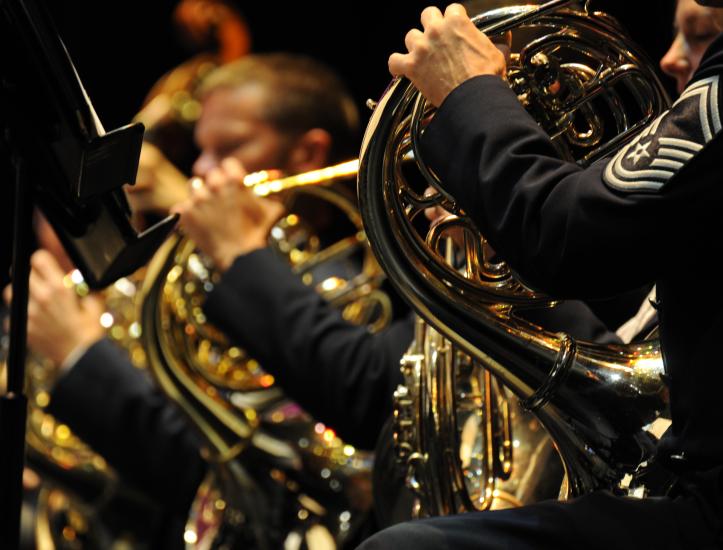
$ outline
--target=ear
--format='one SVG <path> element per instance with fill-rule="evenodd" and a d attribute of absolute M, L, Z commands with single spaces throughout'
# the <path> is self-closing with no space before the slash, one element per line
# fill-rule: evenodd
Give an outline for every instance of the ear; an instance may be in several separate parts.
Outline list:
<path fill-rule="evenodd" d="M 322 168 L 327 166 L 332 142 L 332 138 L 327 130 L 315 128 L 304 133 L 294 142 L 288 156 L 288 161 L 287 170 L 291 173 L 301 173 Z"/>

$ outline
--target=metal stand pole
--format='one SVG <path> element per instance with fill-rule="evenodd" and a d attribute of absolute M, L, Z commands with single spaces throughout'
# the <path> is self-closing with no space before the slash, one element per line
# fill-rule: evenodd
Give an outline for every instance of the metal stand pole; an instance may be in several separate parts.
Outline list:
<path fill-rule="evenodd" d="M 7 366 L 7 389 L 5 395 L 0 396 L 0 510 L 0 548 L 11 550 L 19 548 L 20 528 L 20 515 L 23 493 L 22 482 L 25 448 L 25 433 L 27 410 L 27 399 L 24 393 L 28 291 L 30 266 L 33 203 L 32 198 L 32 185 L 28 178 L 23 159 L 15 154 L 13 161 L 15 168 L 15 193 L 12 283 L 12 297 L 10 321 L 10 336 Z"/>

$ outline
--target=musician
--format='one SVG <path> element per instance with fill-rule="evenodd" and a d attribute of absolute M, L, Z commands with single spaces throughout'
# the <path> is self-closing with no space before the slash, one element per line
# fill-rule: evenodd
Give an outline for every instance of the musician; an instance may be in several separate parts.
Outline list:
<path fill-rule="evenodd" d="M 264 119 L 268 87 L 272 87 L 275 99 L 283 88 L 274 76 L 273 84 L 257 85 L 247 81 L 263 71 L 252 71 L 242 78 L 230 67 L 207 81 L 202 93 L 203 113 L 196 130 L 196 141 L 203 151 L 195 166 L 196 174 L 205 176 L 206 184 L 195 189 L 193 199 L 179 206 L 185 231 L 211 256 L 224 275 L 205 305 L 210 320 L 221 327 L 275 375 L 284 389 L 319 419 L 331 424 L 356 445 L 371 448 L 391 409 L 391 393 L 401 378 L 396 365 L 412 338 L 412 323 L 402 320 L 383 335 L 372 336 L 365 329 L 347 324 L 311 288 L 304 286 L 266 246 L 266 234 L 281 212 L 279 203 L 255 197 L 237 186 L 245 170 L 276 166 L 291 172 L 313 169 L 347 157 L 341 148 L 329 149 L 331 132 L 294 130 L 296 140 L 282 134 L 283 123 Z M 103 343 L 93 344 L 61 381 L 52 396 L 56 413 L 79 431 L 91 443 L 98 438 L 105 443 L 104 453 L 112 461 L 120 434 L 131 434 L 123 439 L 144 441 L 143 448 L 126 447 L 128 460 L 123 466 L 164 498 L 160 490 L 169 478 L 149 479 L 172 460 L 172 494 L 182 493 L 173 505 L 180 510 L 189 505 L 188 481 L 198 478 L 199 460 L 184 438 L 184 423 L 169 412 L 161 397 L 122 365 L 122 356 L 110 362 L 100 353 Z M 94 388 L 90 403 L 78 398 L 80 387 Z M 118 429 L 109 431 L 119 413 L 125 419 Z M 170 426 L 173 437 L 164 436 L 165 426 Z M 143 470 L 149 452 L 154 461 Z M 310 102 L 298 103 L 308 112 Z M 281 120 L 283 114 L 271 112 Z"/>
<path fill-rule="evenodd" d="M 238 152 L 222 151 L 226 156 L 211 151 L 200 156 L 195 167 L 197 173 L 204 176 L 205 185 L 193 188 L 191 198 L 173 209 L 181 214 L 181 227 L 212 260 L 214 265 L 222 274 L 221 280 L 209 294 L 204 308 L 209 320 L 261 362 L 291 397 L 304 406 L 315 418 L 328 423 L 348 442 L 365 449 L 374 448 L 381 429 L 391 412 L 393 390 L 402 380 L 398 366 L 400 358 L 412 341 L 413 325 L 411 317 L 402 317 L 380 334 L 371 334 L 366 328 L 350 324 L 313 289 L 305 285 L 267 245 L 269 231 L 282 212 L 281 204 L 271 199 L 258 197 L 240 184 L 250 168 Z M 565 328 L 586 339 L 605 342 L 618 341 L 583 303 L 570 301 L 555 311 L 528 315 L 555 330 Z M 200 145 L 207 140 L 205 133 L 213 124 L 201 120 L 195 132 Z M 225 118 L 220 108 L 217 116 L 212 109 L 203 116 Z M 204 102 L 215 101 L 211 94 Z M 333 160 L 343 160 L 337 155 Z"/>
<path fill-rule="evenodd" d="M 370 334 L 365 328 L 349 324 L 311 288 L 303 284 L 291 271 L 287 264 L 267 247 L 267 237 L 272 225 L 281 214 L 278 201 L 258 197 L 239 184 L 245 174 L 255 169 L 235 151 L 223 151 L 225 155 L 202 155 L 196 165 L 196 174 L 204 176 L 205 184 L 192 190 L 192 198 L 178 206 L 182 228 L 213 261 L 222 276 L 204 305 L 208 319 L 228 335 L 232 342 L 244 348 L 274 375 L 280 386 L 316 418 L 332 426 L 348 442 L 365 449 L 375 449 L 390 461 L 376 459 L 388 472 L 375 468 L 381 482 L 375 484 L 375 489 L 388 493 L 375 499 L 377 521 L 383 525 L 399 519 L 398 511 L 388 509 L 400 487 L 388 481 L 394 466 L 390 445 L 391 439 L 390 424 L 384 425 L 391 413 L 393 391 L 402 380 L 398 365 L 400 358 L 411 342 L 413 325 L 410 317 L 395 321 L 390 328 L 379 334 Z M 618 341 L 582 302 L 570 301 L 552 311 L 528 313 L 530 319 L 552 330 L 565 330 L 587 340 L 601 342 Z M 199 144 L 205 140 L 206 129 L 220 126 L 224 110 L 219 109 L 218 124 L 200 124 L 195 131 Z M 336 154 L 327 160 L 334 162 L 349 158 Z M 214 98 L 206 95 L 205 103 Z"/>
<path fill-rule="evenodd" d="M 50 411 L 70 426 L 108 460 L 125 477 L 177 515 L 185 517 L 205 467 L 197 452 L 201 444 L 191 434 L 184 417 L 130 364 L 124 353 L 104 338 L 97 324 L 98 313 L 89 314 L 75 296 L 60 284 L 63 271 L 47 253 L 34 255 L 28 331 L 30 346 L 58 364 L 63 372 L 52 394 Z M 247 57 L 207 76 L 201 96 L 203 110 L 194 134 L 201 153 L 193 168 L 198 175 L 208 177 L 209 189 L 213 189 L 213 169 L 228 155 L 255 170 L 278 167 L 290 173 L 311 170 L 348 157 L 356 142 L 357 118 L 354 104 L 338 80 L 326 68 L 305 57 L 282 53 Z M 284 278 L 308 291 L 268 249 L 242 264 L 267 284 L 265 291 L 289 298 L 284 289 Z M 394 338 L 394 364 L 411 338 L 411 326 L 406 337 Z M 268 202 L 271 213 L 265 221 L 275 221 L 283 209 L 278 202 Z M 215 295 L 223 296 L 223 283 Z M 262 318 L 257 309 L 253 322 Z M 319 297 L 311 290 L 312 302 Z M 236 212 L 225 221 L 239 216 Z"/>
<path fill-rule="evenodd" d="M 615 293 L 646 281 L 657 281 L 661 336 L 671 400 L 673 426 L 660 444 L 657 458 L 679 477 L 675 492 L 667 497 L 643 499 L 622 498 L 602 491 L 567 502 L 548 502 L 518 509 L 430 519 L 385 530 L 363 544 L 364 550 L 405 545 L 420 548 L 712 548 L 721 546 L 723 447 L 723 415 L 717 402 L 723 375 L 708 342 L 723 330 L 722 297 L 689 280 L 691 264 L 707 280 L 720 250 L 718 204 L 723 195 L 718 179 L 721 144 L 718 79 L 723 71 L 723 36 L 718 35 L 703 55 L 679 101 L 661 117 L 654 134 L 625 146 L 614 156 L 584 169 L 559 159 L 548 137 L 527 114 L 504 81 L 505 59 L 489 39 L 475 28 L 460 5 L 451 4 L 444 13 L 429 7 L 422 14 L 423 31 L 413 30 L 406 36 L 407 54 L 395 53 L 389 59 L 390 72 L 407 76 L 438 109 L 423 138 L 423 152 L 443 182 L 501 254 L 535 285 L 556 295 L 584 297 Z M 676 148 L 679 163 L 658 163 L 669 167 L 656 173 L 648 169 L 653 161 L 668 154 L 657 145 L 664 139 Z M 676 43 L 662 64 L 670 70 L 677 48 Z M 679 22 L 678 46 L 686 37 L 687 24 Z M 700 4 L 723 5 L 709 0 Z"/>
<path fill-rule="evenodd" d="M 681 94 L 699 66 L 703 56 L 713 41 L 723 30 L 723 11 L 700 5 L 694 0 L 677 0 L 674 24 L 675 36 L 669 49 L 660 62 L 660 68 L 676 80 L 677 93 Z"/>
<path fill-rule="evenodd" d="M 201 156 L 196 165 L 197 174 L 204 176 L 205 184 L 192 190 L 192 198 L 175 208 L 181 215 L 181 227 L 213 261 L 222 276 L 203 306 L 209 320 L 228 335 L 232 342 L 244 348 L 274 376 L 281 387 L 317 419 L 333 427 L 347 442 L 365 449 L 375 448 L 387 458 L 391 451 L 389 425 L 382 431 L 391 413 L 393 391 L 402 380 L 398 365 L 400 357 L 412 341 L 412 318 L 401 318 L 381 334 L 371 334 L 365 328 L 349 324 L 311 288 L 303 284 L 266 244 L 269 231 L 281 212 L 279 202 L 258 197 L 241 186 L 241 180 L 251 168 L 238 152 L 221 150 L 225 155 L 209 153 Z M 554 330 L 568 330 L 582 338 L 595 341 L 613 341 L 614 337 L 582 302 L 568 302 L 559 308 L 541 315 L 535 320 Z M 384 524 L 399 519 L 398 510 L 390 510 L 399 488 L 386 478 L 374 487 L 388 494 L 374 500 L 378 522 Z M 221 126 L 220 120 L 228 119 L 223 109 L 211 109 L 203 115 L 219 119 L 218 125 L 202 120 L 195 132 L 199 143 L 215 141 L 206 136 L 207 129 Z M 375 474 L 386 477 L 394 468 L 393 457 L 388 461 L 378 459 Z M 215 98 L 211 95 L 204 100 L 205 105 Z M 347 160 L 339 155 L 329 161 Z"/>

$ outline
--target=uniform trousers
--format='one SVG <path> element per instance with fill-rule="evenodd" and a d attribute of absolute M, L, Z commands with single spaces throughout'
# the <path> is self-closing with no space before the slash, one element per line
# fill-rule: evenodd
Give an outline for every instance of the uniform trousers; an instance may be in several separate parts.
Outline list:
<path fill-rule="evenodd" d="M 617 497 L 607 492 L 597 492 L 569 501 L 547 501 L 520 508 L 496 511 L 478 512 L 406 522 L 381 531 L 363 543 L 358 550 L 394 549 L 432 550 L 530 550 L 534 549 L 583 550 L 648 550 L 684 550 L 720 548 L 717 541 L 718 521 L 704 504 L 702 499 L 690 494 L 675 498 L 664 497 L 641 499 Z"/>

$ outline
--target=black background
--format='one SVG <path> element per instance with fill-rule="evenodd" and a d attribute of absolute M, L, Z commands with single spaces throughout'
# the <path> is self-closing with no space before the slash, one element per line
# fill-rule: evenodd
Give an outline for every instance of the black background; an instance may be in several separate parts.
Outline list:
<path fill-rule="evenodd" d="M 47 0 L 48 5 L 84 84 L 106 129 L 111 129 L 128 123 L 139 108 L 145 95 L 156 79 L 191 55 L 181 45 L 171 25 L 171 14 L 177 0 Z M 394 3 L 390 0 L 370 0 L 366 2 L 327 2 L 282 4 L 268 1 L 235 2 L 245 16 L 251 30 L 254 51 L 289 51 L 305 53 L 323 60 L 340 74 L 353 94 L 366 121 L 365 99 L 379 97 L 390 80 L 386 65 L 390 52 L 402 50 L 404 34 L 411 28 L 419 25 L 419 12 L 431 2 L 415 0 Z M 594 0 L 592 6 L 616 16 L 656 63 L 671 42 L 674 0 Z M 7 280 L 12 207 L 7 195 L 12 182 L 7 164 L 0 159 L 0 237 L 0 284 Z M 446 2 L 435 3 L 442 7 Z"/>
<path fill-rule="evenodd" d="M 159 76 L 188 57 L 176 37 L 169 20 L 176 0 L 100 0 L 63 0 L 48 3 L 55 15 L 57 24 L 80 74 L 105 125 L 110 128 L 127 123 L 139 107 L 144 95 Z M 242 2 L 236 1 L 248 21 L 255 51 L 292 51 L 305 53 L 323 60 L 342 76 L 362 107 L 365 98 L 379 98 L 389 80 L 386 64 L 390 52 L 402 50 L 405 32 L 418 24 L 419 14 L 430 1 L 410 0 L 402 2 L 371 0 L 364 2 L 328 2 L 281 4 L 269 1 Z M 668 0 L 594 0 L 592 6 L 615 15 L 657 63 L 670 41 L 672 24 L 673 2 Z"/>

